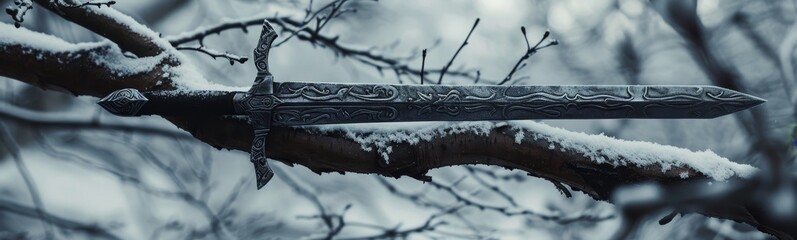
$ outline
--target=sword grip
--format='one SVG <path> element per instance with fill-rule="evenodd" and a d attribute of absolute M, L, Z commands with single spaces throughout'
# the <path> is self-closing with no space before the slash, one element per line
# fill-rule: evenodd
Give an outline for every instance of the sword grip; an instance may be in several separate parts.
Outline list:
<path fill-rule="evenodd" d="M 99 101 L 98 104 L 113 114 L 123 116 L 162 115 L 170 116 L 187 115 L 196 115 L 200 116 L 215 115 L 235 115 L 236 113 L 233 102 L 235 94 L 244 94 L 240 92 L 214 91 L 162 91 L 140 92 L 135 89 L 122 89 L 114 92 Z"/>
<path fill-rule="evenodd" d="M 150 100 L 139 110 L 139 115 L 234 115 L 235 111 L 233 103 L 235 92 L 217 91 L 194 91 L 186 92 L 164 91 L 155 91 L 151 92 L 144 92 L 143 95 Z"/>

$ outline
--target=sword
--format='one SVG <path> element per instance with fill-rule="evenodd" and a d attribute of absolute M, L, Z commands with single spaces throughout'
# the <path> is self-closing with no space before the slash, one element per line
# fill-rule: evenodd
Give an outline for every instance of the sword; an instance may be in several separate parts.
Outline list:
<path fill-rule="evenodd" d="M 272 126 L 292 126 L 324 124 L 387 122 L 434 121 L 519 120 L 524 119 L 615 119 L 626 118 L 649 119 L 698 118 L 704 119 L 713 118 L 743 110 L 767 102 L 758 97 L 714 86 L 695 86 L 593 85 L 549 85 L 499 86 L 477 85 L 469 86 L 319 83 L 297 82 L 274 82 L 268 66 L 268 53 L 277 34 L 269 23 L 265 20 L 258 44 L 254 51 L 257 76 L 252 87 L 246 92 L 210 91 L 160 91 L 140 92 L 135 89 L 124 89 L 118 90 L 99 100 L 98 104 L 111 113 L 122 116 L 161 115 L 192 115 L 196 116 L 235 115 L 247 116 L 254 129 L 254 137 L 250 158 L 254 165 L 259 190 L 274 176 L 265 157 L 266 138 Z"/>

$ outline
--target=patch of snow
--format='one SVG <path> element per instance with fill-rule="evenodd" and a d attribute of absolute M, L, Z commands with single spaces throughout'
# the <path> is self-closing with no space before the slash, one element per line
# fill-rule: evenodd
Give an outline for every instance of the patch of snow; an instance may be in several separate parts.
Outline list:
<path fill-rule="evenodd" d="M 538 139 L 544 139 L 557 145 L 563 150 L 581 153 L 586 157 L 599 163 L 606 163 L 616 166 L 626 166 L 633 165 L 641 167 L 648 166 L 658 166 L 664 171 L 677 167 L 689 167 L 717 181 L 722 181 L 735 176 L 746 178 L 755 174 L 758 170 L 750 165 L 740 164 L 719 156 L 710 150 L 693 152 L 687 149 L 647 142 L 623 140 L 603 135 L 591 135 L 577 132 L 573 132 L 531 121 L 513 121 L 509 123 L 514 129 L 522 129 L 531 133 Z"/>
<path fill-rule="evenodd" d="M 150 39 L 153 39 L 153 43 L 160 47 L 169 51 L 165 53 L 176 58 L 181 64 L 175 67 L 168 67 L 164 70 L 168 72 L 175 86 L 180 90 L 207 90 L 230 91 L 244 91 L 248 90 L 249 86 L 243 87 L 237 87 L 227 86 L 210 82 L 200 73 L 190 60 L 181 53 L 172 47 L 168 40 L 161 38 L 159 34 L 125 14 L 120 12 L 115 9 L 114 8 L 86 8 L 99 15 L 103 15 L 115 20 L 118 23 L 127 26 L 133 31 L 138 33 Z"/>
<path fill-rule="evenodd" d="M 522 134 L 515 134 L 515 142 L 519 144 L 523 139 L 542 140 L 550 142 L 549 149 L 559 148 L 562 152 L 582 153 L 584 157 L 596 162 L 610 164 L 614 166 L 658 166 L 665 172 L 675 167 L 688 167 L 701 173 L 716 181 L 723 181 L 735 176 L 746 178 L 755 174 L 758 170 L 752 166 L 733 162 L 726 158 L 721 157 L 709 150 L 695 152 L 687 149 L 647 142 L 623 140 L 603 135 L 591 135 L 577 132 L 573 132 L 532 121 L 510 121 L 506 122 L 431 122 L 409 123 L 371 124 L 346 124 L 302 127 L 310 131 L 319 131 L 323 132 L 340 131 L 347 137 L 360 144 L 362 149 L 366 151 L 376 150 L 385 161 L 389 161 L 389 156 L 392 151 L 391 144 L 406 143 L 414 145 L 422 141 L 429 141 L 434 138 L 459 133 L 475 133 L 479 135 L 488 135 L 493 128 L 508 126 Z M 681 173 L 680 177 L 689 177 L 688 174 Z"/>
<path fill-rule="evenodd" d="M 34 50 L 42 52 L 35 57 L 43 59 L 45 53 L 56 54 L 67 54 L 67 58 L 77 58 L 81 56 L 80 52 L 95 49 L 104 49 L 103 51 L 91 52 L 89 56 L 94 63 L 111 70 L 116 75 L 121 77 L 134 75 L 149 71 L 170 58 L 174 58 L 182 64 L 178 66 L 165 66 L 163 77 L 172 79 L 175 86 L 180 90 L 208 90 L 231 91 L 246 91 L 248 87 L 238 87 L 226 86 L 210 82 L 202 76 L 188 58 L 178 51 L 170 47 L 166 47 L 169 51 L 150 57 L 134 57 L 126 56 L 117 45 L 108 40 L 88 43 L 70 43 L 51 35 L 32 31 L 23 27 L 17 28 L 10 24 L 0 22 L 0 31 L 7 34 L 0 34 L 0 46 L 4 47 L 8 45 L 18 45 L 29 48 L 23 52 L 30 53 Z M 130 18 L 110 8 L 104 8 L 100 10 L 96 8 L 86 8 L 93 11 L 121 19 L 120 23 L 128 24 L 131 28 L 147 36 L 154 36 L 158 45 L 170 43 L 162 39 L 158 38 L 156 33 L 141 25 L 136 23 Z"/>
<path fill-rule="evenodd" d="M 76 44 L 67 42 L 60 38 L 48 34 L 32 31 L 24 27 L 17 28 L 10 24 L 0 22 L 0 32 L 5 33 L 0 35 L 0 45 L 6 45 L 15 44 L 29 47 L 32 49 L 39 49 L 43 51 L 54 52 L 69 52 L 99 47 L 109 45 L 109 41 L 89 43 L 82 43 Z"/>
<path fill-rule="evenodd" d="M 336 131 L 343 131 L 347 137 L 361 144 L 361 148 L 366 151 L 373 151 L 375 146 L 377 152 L 382 156 L 385 161 L 389 163 L 389 156 L 392 152 L 392 148 L 391 144 L 402 143 L 407 143 L 414 145 L 422 141 L 428 141 L 436 137 L 441 137 L 454 134 L 463 133 L 474 133 L 478 135 L 488 135 L 491 130 L 501 124 L 486 122 L 477 122 L 460 122 L 455 124 L 451 124 L 446 122 L 415 122 L 401 123 L 379 124 L 351 124 L 331 125 L 309 126 L 304 128 L 310 131 L 319 131 L 323 132 Z"/>
<path fill-rule="evenodd" d="M 522 143 L 522 141 L 525 137 L 525 132 L 526 131 L 520 130 L 515 134 L 515 143 L 520 144 Z"/>

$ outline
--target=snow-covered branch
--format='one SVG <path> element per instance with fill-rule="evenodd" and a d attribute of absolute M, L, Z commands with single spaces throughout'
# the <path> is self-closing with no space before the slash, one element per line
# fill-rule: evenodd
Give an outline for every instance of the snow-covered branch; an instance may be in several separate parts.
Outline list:
<path fill-rule="evenodd" d="M 319 173 L 332 172 L 347 172 L 377 174 L 393 177 L 407 176 L 424 181 L 431 180 L 426 174 L 429 170 L 449 166 L 481 164 L 521 170 L 550 181 L 558 186 L 567 185 L 596 199 L 610 201 L 614 191 L 624 185 L 651 182 L 670 187 L 682 183 L 749 179 L 758 171 L 751 166 L 738 164 L 708 151 L 695 152 L 685 149 L 645 142 L 624 141 L 604 136 L 576 133 L 533 122 L 473 122 L 459 123 L 382 125 L 336 126 L 293 128 L 273 128 L 269 136 L 268 157 L 290 165 L 299 164 Z M 183 57 L 174 46 L 202 38 L 208 34 L 260 24 L 267 19 L 302 40 L 328 48 L 340 55 L 349 56 L 366 65 L 380 69 L 393 69 L 399 74 L 419 76 L 422 72 L 401 61 L 366 50 L 344 46 L 335 36 L 322 35 L 319 28 L 307 27 L 307 23 L 285 17 L 258 17 L 242 20 L 234 20 L 167 39 L 111 8 L 84 7 L 80 8 L 59 8 L 44 0 L 35 0 L 43 7 L 108 39 L 98 43 L 72 44 L 48 35 L 15 28 L 8 24 L 0 24 L 0 32 L 9 33 L 0 37 L 0 75 L 48 89 L 61 89 L 77 95 L 102 96 L 121 88 L 135 88 L 141 90 L 201 89 L 232 90 L 209 84 Z M 253 137 L 252 127 L 242 119 L 219 117 L 164 117 L 199 140 L 218 148 L 249 151 Z M 729 202 L 731 209 L 694 210 L 705 215 L 736 220 L 767 229 L 757 212 L 738 202 Z M 425 73 L 442 73 L 463 77 L 472 77 L 472 73 L 447 70 L 441 69 L 426 70 Z M 528 48 L 527 55 L 531 55 L 536 47 Z M 313 151 L 306 151 L 307 146 L 313 146 Z"/>

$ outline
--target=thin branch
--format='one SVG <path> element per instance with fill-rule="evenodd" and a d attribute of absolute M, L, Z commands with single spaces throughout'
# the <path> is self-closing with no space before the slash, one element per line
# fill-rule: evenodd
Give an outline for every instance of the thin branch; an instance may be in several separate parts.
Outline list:
<path fill-rule="evenodd" d="M 32 9 L 32 4 L 30 0 L 20 0 L 18 1 L 14 1 L 15 6 L 8 6 L 5 10 L 7 14 L 11 16 L 13 21 L 16 28 L 20 28 L 23 21 L 24 23 L 24 17 L 28 11 Z"/>
<path fill-rule="evenodd" d="M 599 222 L 614 218 L 614 215 L 598 216 L 578 215 L 580 216 L 566 218 L 558 215 L 548 215 L 537 213 L 527 209 L 522 209 L 518 210 L 508 207 L 489 205 L 475 201 L 459 193 L 455 189 L 454 184 L 450 185 L 445 185 L 432 181 L 427 183 L 440 190 L 446 192 L 453 197 L 459 202 L 464 204 L 466 206 L 474 207 L 481 210 L 491 210 L 506 216 L 513 216 L 522 215 L 537 218 L 548 221 L 552 221 L 562 223 L 567 223 L 575 221 L 582 221 Z"/>
<path fill-rule="evenodd" d="M 454 54 L 448 63 L 441 69 L 437 85 L 443 84 L 442 83 L 443 78 L 448 70 L 451 66 L 458 55 L 463 48 L 469 43 L 468 41 L 471 35 L 474 31 L 478 24 L 480 20 L 481 19 L 477 18 L 474 23 L 468 34 L 463 42 Z"/>
<path fill-rule="evenodd" d="M 71 3 L 67 3 L 62 0 L 56 0 L 51 3 L 57 5 L 58 7 L 71 8 L 78 8 L 88 6 L 97 6 L 95 7 L 100 8 L 104 5 L 108 6 L 106 7 L 111 7 L 111 5 L 116 4 L 116 1 L 94 1 L 96 2 L 88 1 L 83 3 L 75 4 Z"/>
<path fill-rule="evenodd" d="M 159 39 L 159 35 L 148 28 L 130 18 L 119 18 L 115 17 L 123 14 L 112 8 L 101 8 L 95 9 L 62 7 L 58 4 L 53 4 L 53 0 L 32 0 L 38 5 L 58 15 L 67 20 L 82 26 L 91 31 L 98 34 L 115 43 L 123 50 L 128 51 L 140 57 L 156 56 L 166 51 L 169 46 L 164 46 Z"/>
<path fill-rule="evenodd" d="M 98 118 L 92 118 L 88 119 L 82 118 L 68 117 L 61 114 L 38 112 L 21 108 L 7 103 L 0 103 L 0 119 L 4 119 L 22 123 L 29 124 L 41 127 L 67 129 L 89 129 L 114 131 L 133 132 L 182 139 L 194 139 L 194 137 L 185 132 L 162 128 L 139 125 L 128 124 L 108 123 L 101 122 Z"/>
<path fill-rule="evenodd" d="M 17 169 L 22 177 L 35 206 L 37 213 L 43 224 L 46 239 L 54 239 L 54 234 L 47 218 L 49 216 L 45 214 L 46 209 L 45 208 L 36 184 L 28 169 L 20 155 L 19 148 L 13 136 L 10 135 L 10 131 L 4 123 L 0 122 L 0 137 L 6 148 L 11 154 L 17 168 Z"/>
<path fill-rule="evenodd" d="M 422 54 L 422 63 L 420 77 L 420 82 L 422 86 L 424 84 L 425 72 L 425 62 L 427 53 L 427 49 L 423 49 Z"/>
<path fill-rule="evenodd" d="M 275 17 L 255 16 L 255 17 L 227 20 L 215 25 L 206 27 L 201 27 L 194 30 L 169 37 L 165 37 L 173 46 L 177 46 L 193 41 L 201 41 L 208 36 L 218 34 L 225 31 L 237 29 L 247 32 L 247 27 L 260 26 L 265 19 L 277 26 L 281 27 L 283 32 L 291 32 L 290 36 L 309 43 L 315 46 L 320 46 L 329 49 L 338 56 L 343 57 L 348 57 L 353 60 L 375 69 L 380 72 L 384 69 L 392 69 L 400 75 L 405 75 L 414 77 L 422 74 L 421 69 L 413 68 L 408 65 L 405 59 L 377 54 L 369 49 L 359 49 L 355 47 L 350 47 L 340 43 L 337 36 L 329 36 L 322 34 L 315 29 L 307 26 L 305 22 L 295 20 L 289 17 Z M 477 78 L 472 71 L 455 71 L 450 69 L 446 71 L 446 75 L 471 79 Z M 443 69 L 430 69 L 425 71 L 424 75 L 427 73 L 440 73 Z"/>
<path fill-rule="evenodd" d="M 184 46 L 176 47 L 177 50 L 187 50 L 200 52 L 209 56 L 215 59 L 220 57 L 229 60 L 230 65 L 234 65 L 235 61 L 241 64 L 245 63 L 249 58 L 245 57 L 232 54 L 225 52 L 223 53 L 206 47 L 201 45 L 197 46 Z"/>
<path fill-rule="evenodd" d="M 41 220 L 60 228 L 84 233 L 90 236 L 105 239 L 123 239 L 111 233 L 108 229 L 96 224 L 85 224 L 69 219 L 53 215 L 49 213 L 23 205 L 22 204 L 0 198 L 0 211 L 7 212 L 26 217 Z M 42 213 L 45 217 L 40 217 Z"/>
<path fill-rule="evenodd" d="M 512 197 L 508 194 L 500 189 L 498 186 L 490 184 L 470 168 L 466 168 L 466 169 L 470 174 L 470 176 L 478 182 L 478 183 L 484 187 L 500 196 L 510 203 L 512 207 L 518 207 L 518 205 Z"/>
<path fill-rule="evenodd" d="M 446 222 L 438 219 L 458 211 L 462 208 L 460 207 L 454 207 L 444 211 L 434 214 L 427 218 L 423 223 L 416 227 L 403 230 L 398 230 L 400 225 L 390 229 L 385 229 L 383 233 L 375 235 L 362 237 L 346 238 L 341 238 L 348 240 L 360 240 L 383 239 L 390 239 L 405 238 L 413 234 L 436 230 L 437 227 L 449 224 Z"/>
<path fill-rule="evenodd" d="M 507 75 L 502 81 L 497 84 L 499 85 L 503 85 L 509 82 L 512 78 L 516 71 L 525 66 L 523 63 L 538 51 L 547 47 L 558 45 L 558 40 L 553 40 L 549 42 L 545 45 L 541 46 L 540 45 L 543 41 L 549 37 L 551 31 L 546 31 L 541 39 L 532 47 L 529 42 L 528 39 L 525 27 L 521 27 L 521 31 L 527 46 L 527 50 L 516 63 Z"/>
<path fill-rule="evenodd" d="M 233 239 L 234 237 L 228 230 L 217 214 L 211 209 L 207 202 L 202 201 L 186 190 L 188 189 L 172 167 L 162 161 L 148 148 L 143 145 L 143 144 L 135 147 L 136 152 L 140 155 L 142 159 L 146 160 L 154 165 L 170 178 L 170 179 L 176 186 L 179 195 L 188 203 L 198 208 L 210 221 L 211 229 L 217 238 L 229 239 Z"/>

